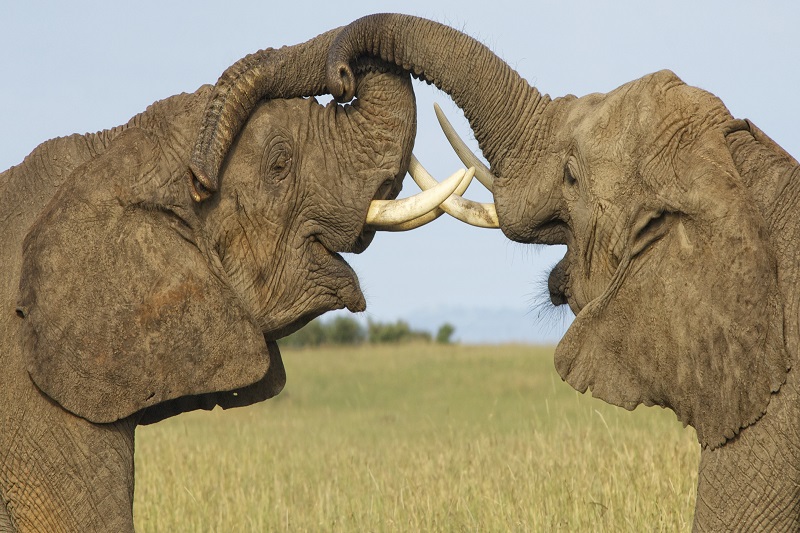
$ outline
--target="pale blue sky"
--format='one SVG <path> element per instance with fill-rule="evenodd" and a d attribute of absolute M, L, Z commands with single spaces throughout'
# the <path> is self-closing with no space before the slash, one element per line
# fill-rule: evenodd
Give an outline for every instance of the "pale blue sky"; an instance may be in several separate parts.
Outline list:
<path fill-rule="evenodd" d="M 230 63 L 257 49 L 297 43 L 371 12 L 396 11 L 427 17 L 455 26 L 483 41 L 541 90 L 553 96 L 605 91 L 663 67 L 673 70 L 686 81 L 719 95 L 736 117 L 749 118 L 797 158 L 800 154 L 798 87 L 800 82 L 799 4 L 795 2 L 691 1 L 650 3 L 637 1 L 475 2 L 401 1 L 291 2 L 274 9 L 275 2 L 136 1 L 127 3 L 99 2 L 14 2 L 0 1 L 0 148 L 0 170 L 20 162 L 37 144 L 55 136 L 103 129 L 123 123 L 154 101 L 213 82 Z M 523 314 L 541 293 L 540 282 L 564 250 L 527 247 L 507 241 L 499 231 L 473 229 L 442 218 L 428 227 L 406 234 L 381 234 L 362 256 L 348 258 L 359 274 L 368 300 L 369 316 L 387 321 L 439 305 L 494 309 L 512 308 Z M 436 176 L 444 177 L 460 165 L 446 144 L 433 118 L 432 101 L 438 101 L 467 138 L 471 138 L 462 116 L 446 95 L 418 83 L 419 125 L 416 155 Z M 485 201 L 489 198 L 473 185 L 471 197 Z M 525 314 L 533 329 L 536 312 Z M 406 192 L 415 189 L 409 179 Z"/>

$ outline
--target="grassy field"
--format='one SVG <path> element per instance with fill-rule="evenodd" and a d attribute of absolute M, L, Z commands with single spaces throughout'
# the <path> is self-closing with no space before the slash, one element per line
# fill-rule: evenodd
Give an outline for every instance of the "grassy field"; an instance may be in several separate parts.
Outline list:
<path fill-rule="evenodd" d="M 693 429 L 683 429 L 670 411 L 641 407 L 631 413 L 576 393 L 554 373 L 551 349 L 522 346 L 460 346 L 410 345 L 309 350 L 283 350 L 289 383 L 278 397 L 250 408 L 187 414 L 137 430 L 135 520 L 138 531 L 343 531 L 688 531 L 691 526 L 699 451 Z"/>

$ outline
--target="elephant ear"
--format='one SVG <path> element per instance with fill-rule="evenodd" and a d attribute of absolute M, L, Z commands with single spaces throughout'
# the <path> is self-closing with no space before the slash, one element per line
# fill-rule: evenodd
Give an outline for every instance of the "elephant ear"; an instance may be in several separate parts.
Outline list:
<path fill-rule="evenodd" d="M 166 183 L 170 173 L 161 150 L 146 132 L 134 127 L 117 137 L 107 152 L 76 169 L 33 226 L 24 243 L 22 273 L 17 313 L 22 319 L 22 336 L 29 374 L 38 387 L 67 410 L 94 423 L 108 423 L 170 400 L 239 389 L 265 380 L 271 357 L 262 333 L 225 283 L 212 273 L 205 255 L 196 247 L 187 219 L 176 214 L 175 199 L 161 204 L 146 200 L 148 196 L 165 195 L 183 185 L 180 171 Z"/>
<path fill-rule="evenodd" d="M 582 309 L 556 351 L 556 367 L 561 376 L 580 392 L 590 388 L 594 396 L 631 410 L 641 403 L 671 408 L 683 423 L 694 426 L 701 445 L 716 448 L 764 415 L 772 395 L 784 382 L 790 365 L 783 336 L 783 309 L 778 287 L 776 262 L 763 220 L 749 199 L 726 146 L 721 131 L 706 132 L 676 158 L 676 185 L 665 193 L 682 211 L 670 217 L 668 233 L 640 255 L 624 259 L 606 293 Z"/>

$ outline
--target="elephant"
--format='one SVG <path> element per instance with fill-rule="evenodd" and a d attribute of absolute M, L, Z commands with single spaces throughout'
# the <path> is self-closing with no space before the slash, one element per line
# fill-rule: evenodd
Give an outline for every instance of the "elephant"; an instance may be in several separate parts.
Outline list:
<path fill-rule="evenodd" d="M 463 111 L 494 177 L 490 181 L 501 230 L 515 242 L 567 246 L 566 254 L 549 274 L 548 289 L 553 305 L 568 305 L 576 317 L 555 350 L 554 363 L 561 377 L 575 389 L 630 410 L 640 404 L 670 408 L 682 423 L 695 428 L 701 452 L 693 529 L 697 531 L 800 531 L 800 402 L 796 369 L 799 349 L 800 254 L 793 206 L 798 196 L 800 173 L 797 161 L 750 121 L 734 118 L 717 96 L 687 84 L 669 70 L 652 73 L 604 94 L 552 98 L 531 85 L 487 47 L 459 31 L 432 21 L 399 14 L 376 14 L 354 21 L 337 35 L 327 59 L 328 87 L 340 102 L 354 95 L 353 59 L 371 57 L 387 61 L 446 92 Z"/>
<path fill-rule="evenodd" d="M 378 229 L 392 229 L 422 217 L 468 181 L 463 170 L 436 193 L 395 201 L 410 163 L 416 127 L 415 100 L 409 76 L 372 60 L 360 63 L 356 98 L 349 105 L 319 104 L 313 96 L 325 93 L 326 55 L 337 29 L 302 44 L 252 53 L 229 68 L 216 84 L 154 103 L 124 125 L 92 134 L 74 135 L 43 142 L 19 165 L 0 173 L 0 231 L 3 237 L 0 274 L 3 308 L 0 329 L 0 531 L 132 531 L 134 427 L 149 424 L 190 410 L 246 406 L 275 396 L 285 384 L 285 371 L 276 341 L 323 313 L 335 309 L 363 310 L 366 304 L 355 274 L 339 253 L 364 251 Z M 252 83 L 256 72 L 267 82 Z"/>

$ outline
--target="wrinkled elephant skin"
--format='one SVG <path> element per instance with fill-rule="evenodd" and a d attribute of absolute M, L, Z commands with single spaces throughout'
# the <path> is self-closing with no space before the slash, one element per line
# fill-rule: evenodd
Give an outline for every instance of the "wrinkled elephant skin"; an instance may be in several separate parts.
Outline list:
<path fill-rule="evenodd" d="M 0 231 L 3 236 L 0 277 L 3 307 L 0 328 L 0 531 L 132 531 L 134 429 L 137 424 L 152 423 L 188 410 L 244 406 L 277 395 L 286 379 L 276 340 L 330 309 L 362 310 L 366 305 L 355 275 L 338 252 L 361 252 L 374 236 L 363 228 L 372 200 L 396 198 L 410 160 L 415 132 L 415 105 L 409 77 L 367 69 L 359 78 L 358 98 L 346 106 L 319 104 L 311 97 L 324 91 L 324 62 L 333 31 L 306 43 L 268 52 L 256 68 L 297 74 L 262 90 L 233 127 L 207 119 L 222 89 L 208 86 L 158 102 L 123 126 L 91 135 L 75 135 L 42 143 L 23 163 L 0 174 Z M 202 129 L 218 144 L 211 160 L 217 187 L 200 197 L 187 178 L 190 163 L 205 153 L 193 144 Z"/>
<path fill-rule="evenodd" d="M 697 531 L 799 531 L 800 527 L 800 403 L 797 381 L 800 268 L 798 211 L 800 168 L 795 160 L 749 121 L 735 119 L 715 95 L 687 85 L 669 70 L 653 73 L 605 94 L 551 99 L 530 85 L 481 43 L 451 28 L 416 17 L 386 14 L 360 18 L 338 34 L 328 58 L 328 84 L 339 99 L 351 95 L 355 86 L 350 70 L 350 58 L 372 56 L 393 62 L 447 92 L 463 110 L 495 177 L 493 190 L 500 226 L 509 238 L 523 243 L 566 244 L 567 254 L 550 275 L 551 300 L 557 305 L 568 304 L 577 317 L 554 354 L 557 371 L 573 387 L 630 410 L 641 404 L 671 408 L 681 422 L 695 427 L 702 451 L 694 526 Z"/>

